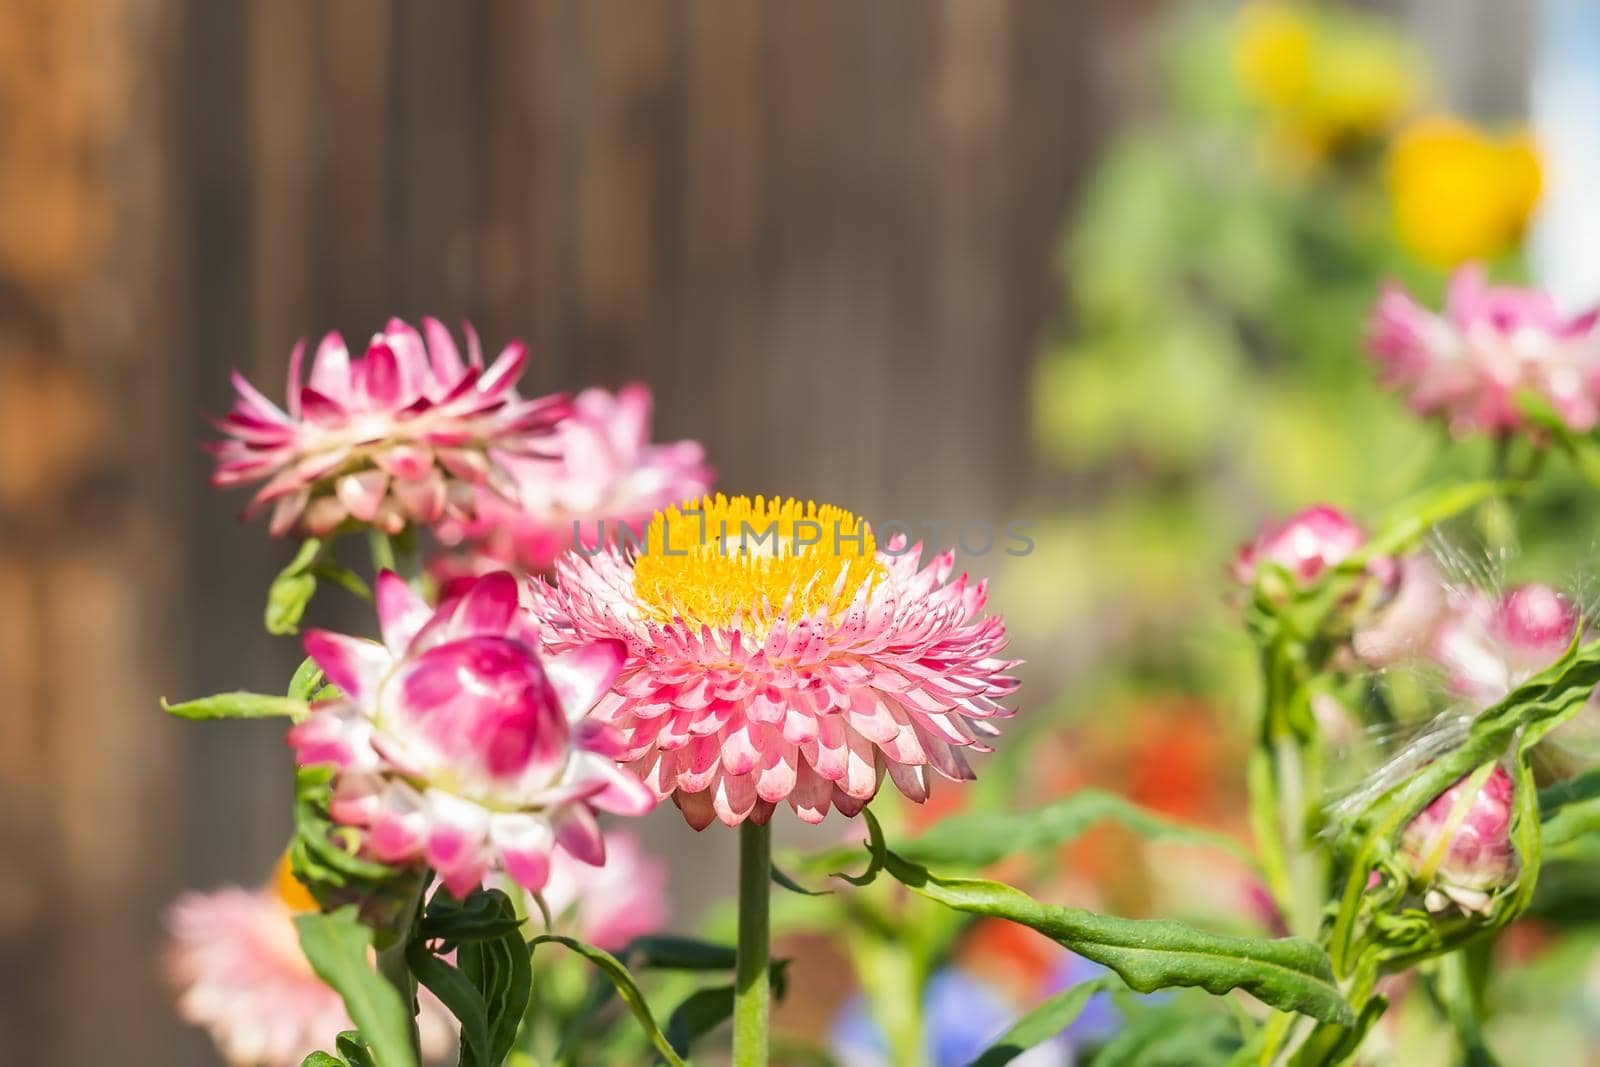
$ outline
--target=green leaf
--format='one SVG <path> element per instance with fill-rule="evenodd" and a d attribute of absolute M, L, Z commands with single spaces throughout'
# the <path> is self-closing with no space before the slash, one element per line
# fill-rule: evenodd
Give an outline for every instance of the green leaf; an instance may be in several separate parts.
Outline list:
<path fill-rule="evenodd" d="M 1040 932 L 1077 953 L 1114 970 L 1131 989 L 1143 993 L 1174 986 L 1196 986 L 1216 996 L 1240 988 L 1275 1008 L 1301 1013 L 1323 1021 L 1354 1024 L 1354 1014 L 1338 990 L 1327 957 L 1317 945 L 1299 938 L 1261 939 L 1209 933 L 1175 921 L 1116 918 L 1078 909 L 1043 904 L 1010 885 L 982 879 L 941 877 L 886 850 L 882 854 L 883 869 L 918 894 L 959 911 L 1017 922 Z"/>
<path fill-rule="evenodd" d="M 302 1060 L 300 1067 L 348 1067 L 346 1061 L 340 1058 L 323 1051 L 313 1051 Z"/>
<path fill-rule="evenodd" d="M 481 1063 L 493 1067 L 503 1061 L 514 1045 L 532 991 L 532 969 L 528 946 L 523 942 L 518 927 L 494 937 L 478 937 L 462 942 L 457 951 L 457 965 L 461 974 L 480 995 L 484 1006 L 487 1054 Z M 469 913 L 481 910 L 500 925 L 516 918 L 516 909 L 509 897 L 499 890 L 479 890 L 468 896 L 462 911 Z M 465 1057 L 470 1047 L 464 1043 L 462 1064 L 472 1063 Z"/>
<path fill-rule="evenodd" d="M 528 943 L 530 950 L 544 943 L 559 944 L 589 960 L 604 973 L 635 1017 L 664 1061 L 672 1067 L 688 1067 L 656 1022 L 647 1003 L 629 971 L 617 958 L 601 949 L 573 938 L 548 933 L 533 939 Z"/>
<path fill-rule="evenodd" d="M 317 579 L 313 571 L 322 548 L 322 542 L 314 537 L 304 541 L 295 557 L 277 576 L 270 587 L 265 614 L 265 627 L 272 635 L 287 635 L 296 633 L 300 622 L 317 586 Z"/>
<path fill-rule="evenodd" d="M 336 1038 L 336 1049 L 350 1067 L 377 1067 L 369 1053 L 358 1031 L 343 1031 Z"/>
<path fill-rule="evenodd" d="M 730 984 L 698 990 L 685 999 L 670 1015 L 665 1033 L 668 1039 L 679 1054 L 686 1057 L 690 1054 L 693 1043 L 715 1029 L 731 1017 L 734 1005 L 734 988 Z"/>
<path fill-rule="evenodd" d="M 1217 1012 L 1200 1013 L 1176 1008 L 1145 1013 L 1131 1020 L 1098 1052 L 1093 1061 L 1094 1067 L 1206 1067 L 1227 1062 L 1241 1043 L 1233 1017 Z"/>
<path fill-rule="evenodd" d="M 417 1067 L 410 1040 L 411 1020 L 409 1009 L 398 992 L 381 977 L 368 962 L 373 939 L 371 930 L 360 922 L 353 906 L 330 913 L 299 915 L 295 919 L 301 946 L 316 975 L 342 996 L 348 1013 L 359 1029 L 361 1042 L 371 1051 L 377 1067 Z"/>
<path fill-rule="evenodd" d="M 323 681 L 323 673 L 314 661 L 307 656 L 297 668 L 290 682 L 287 694 L 289 698 L 305 701 L 312 700 Z"/>
<path fill-rule="evenodd" d="M 460 1060 L 461 1067 L 491 1067 L 499 1062 L 492 1059 L 487 1009 L 483 995 L 457 968 L 434 954 L 422 941 L 412 941 L 406 948 L 407 965 L 419 983 L 432 991 L 460 1023 L 462 1044 Z"/>
<path fill-rule="evenodd" d="M 241 691 L 223 693 L 174 704 L 162 699 L 160 703 L 166 712 L 177 717 L 193 720 L 248 719 L 286 716 L 298 722 L 310 712 L 305 700 Z"/>
<path fill-rule="evenodd" d="M 1594 769 L 1567 781 L 1554 784 L 1539 792 L 1538 805 L 1542 826 L 1541 835 L 1543 847 L 1547 850 L 1562 848 L 1590 835 L 1600 833 L 1600 769 Z"/>
<path fill-rule="evenodd" d="M 295 876 L 325 905 L 340 903 L 355 896 L 369 901 L 386 896 L 404 896 L 407 886 L 396 895 L 387 889 L 404 879 L 408 873 L 363 857 L 359 853 L 359 836 L 333 823 L 328 812 L 332 769 L 325 767 L 304 767 L 296 771 L 295 836 L 290 845 L 291 868 Z"/>
<path fill-rule="evenodd" d="M 905 860 L 928 866 L 974 868 L 985 867 L 1007 857 L 1055 848 L 1076 838 L 1101 820 L 1114 820 L 1147 837 L 1176 839 L 1215 847 L 1255 865 L 1247 849 L 1232 838 L 1170 820 L 1150 812 L 1114 793 L 1090 788 L 1034 811 L 956 815 L 944 820 L 920 836 L 897 846 L 895 852 Z"/>
<path fill-rule="evenodd" d="M 971 1063 L 968 1067 L 1001 1067 L 1036 1046 L 1057 1036 L 1075 1021 L 1093 996 L 1117 985 L 1111 978 L 1100 978 L 1081 983 L 1053 996 L 1025 1015 Z"/>
<path fill-rule="evenodd" d="M 635 938 L 619 954 L 630 966 L 664 970 L 678 970 L 695 972 L 733 970 L 736 960 L 736 950 L 733 946 L 673 935 L 652 935 Z"/>
<path fill-rule="evenodd" d="M 814 897 L 831 895 L 833 890 L 814 890 L 808 889 L 801 885 L 774 864 L 771 869 L 771 878 L 774 883 L 787 890 L 801 895 Z"/>
<path fill-rule="evenodd" d="M 497 939 L 519 932 L 523 922 L 502 892 L 481 890 L 474 891 L 463 901 L 457 901 L 444 888 L 435 893 L 420 921 L 419 936 L 428 940 L 439 940 L 452 945 Z"/>

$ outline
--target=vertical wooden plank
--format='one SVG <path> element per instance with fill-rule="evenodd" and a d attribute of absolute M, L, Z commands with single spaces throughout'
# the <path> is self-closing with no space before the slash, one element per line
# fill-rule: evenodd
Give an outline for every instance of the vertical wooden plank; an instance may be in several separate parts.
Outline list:
<path fill-rule="evenodd" d="M 360 339 L 381 327 L 391 311 L 391 293 L 403 283 L 406 265 L 392 254 L 398 229 L 402 234 L 407 221 L 399 214 L 397 189 L 405 178 L 394 153 L 391 79 L 402 75 L 392 67 L 392 6 L 389 0 L 344 0 L 315 6 L 320 20 L 311 42 L 316 54 L 321 119 L 320 166 L 315 231 L 324 243 L 316 262 L 319 329 L 339 328 Z"/>
<path fill-rule="evenodd" d="M 182 264 L 160 253 L 171 233 L 169 85 L 175 24 L 171 8 L 109 0 L 13 3 L 0 10 L 0 206 L 0 415 L 7 446 L 0 455 L 0 588 L 7 597 L 8 638 L 0 647 L 0 669 L 22 703 L 5 702 L 0 753 L 0 846 L 13 861 L 0 874 L 0 935 L 7 964 L 0 974 L 0 1047 L 18 1062 L 164 1062 L 172 1032 L 154 973 L 157 911 L 179 865 L 175 837 L 150 831 L 175 825 L 175 732 L 152 707 L 154 696 L 177 680 L 170 646 L 181 620 L 166 592 L 175 584 L 180 514 L 163 464 L 176 450 L 182 390 L 173 388 L 180 333 L 171 298 Z M 95 1005 L 94 1026 L 81 1022 L 82 1005 Z"/>

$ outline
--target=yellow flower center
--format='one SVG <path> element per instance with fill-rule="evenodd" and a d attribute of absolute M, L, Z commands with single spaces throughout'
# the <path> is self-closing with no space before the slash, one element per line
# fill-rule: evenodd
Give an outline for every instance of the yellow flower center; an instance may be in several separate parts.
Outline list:
<path fill-rule="evenodd" d="M 836 507 L 789 499 L 734 497 L 717 496 L 657 513 L 647 527 L 634 564 L 635 595 L 647 614 L 660 621 L 682 620 L 715 627 L 765 621 L 782 610 L 792 617 L 825 609 L 831 617 L 846 609 L 864 583 L 877 576 L 876 546 L 868 525 L 856 515 Z"/>
<path fill-rule="evenodd" d="M 274 869 L 270 884 L 270 888 L 290 911 L 296 913 L 316 912 L 320 906 L 308 889 L 293 875 L 289 855 L 286 851 L 280 858 Z"/>

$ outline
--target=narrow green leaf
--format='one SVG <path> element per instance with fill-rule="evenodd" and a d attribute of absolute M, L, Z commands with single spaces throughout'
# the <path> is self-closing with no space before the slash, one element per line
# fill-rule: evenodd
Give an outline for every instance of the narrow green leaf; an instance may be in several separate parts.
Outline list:
<path fill-rule="evenodd" d="M 305 700 L 241 691 L 223 693 L 173 704 L 163 698 L 160 705 L 169 715 L 192 720 L 247 719 L 285 716 L 297 721 L 304 718 L 310 712 Z"/>
<path fill-rule="evenodd" d="M 342 996 L 348 1013 L 359 1029 L 361 1042 L 370 1049 L 377 1067 L 417 1067 L 410 1040 L 411 1012 L 398 993 L 369 964 L 373 932 L 359 921 L 354 905 L 334 912 L 296 916 L 301 947 L 316 974 Z"/>
<path fill-rule="evenodd" d="M 522 940 L 519 928 L 495 937 L 480 937 L 462 943 L 457 951 L 457 964 L 461 973 L 480 994 L 485 1010 L 488 1053 L 483 1063 L 491 1067 L 500 1064 L 512 1049 L 532 992 L 532 970 L 528 947 Z M 464 910 L 471 912 L 478 908 L 477 901 L 483 900 L 490 916 L 502 922 L 516 917 L 515 906 L 507 895 L 498 890 L 478 890 L 469 896 Z M 464 1046 L 462 1064 L 469 1063 Z"/>
<path fill-rule="evenodd" d="M 270 587 L 264 620 L 267 631 L 274 635 L 287 635 L 296 633 L 300 622 L 317 586 L 317 578 L 312 572 L 322 548 L 322 541 L 309 537 L 302 544 L 294 559 L 280 571 Z"/>
<path fill-rule="evenodd" d="M 601 949 L 573 938 L 548 933 L 533 939 L 528 944 L 530 951 L 545 943 L 559 944 L 589 960 L 604 973 L 635 1017 L 664 1061 L 672 1067 L 688 1067 L 656 1022 L 646 1001 L 630 973 L 617 958 Z"/>
<path fill-rule="evenodd" d="M 694 1042 L 717 1028 L 731 1016 L 734 1005 L 734 988 L 730 984 L 698 990 L 685 999 L 671 1014 L 665 1031 L 667 1038 L 680 1055 L 687 1057 L 690 1053 Z"/>
<path fill-rule="evenodd" d="M 1099 978 L 1081 983 L 1053 996 L 1025 1015 L 971 1063 L 968 1067 L 1001 1067 L 1036 1046 L 1055 1037 L 1074 1022 L 1094 995 L 1116 986 L 1115 979 Z"/>
<path fill-rule="evenodd" d="M 1209 933 L 1175 921 L 1114 918 L 1079 909 L 1042 904 L 1012 886 L 982 879 L 941 877 L 886 850 L 882 856 L 884 870 L 917 893 L 959 911 L 1010 920 L 1033 928 L 1068 948 L 1115 971 L 1130 988 L 1143 993 L 1174 986 L 1196 986 L 1216 996 L 1240 988 L 1275 1008 L 1302 1013 L 1323 1021 L 1354 1024 L 1354 1014 L 1338 990 L 1326 954 L 1313 943 L 1298 938 L 1259 939 Z"/>
<path fill-rule="evenodd" d="M 438 957 L 421 941 L 412 941 L 406 948 L 407 965 L 419 983 L 432 991 L 460 1023 L 462 1044 L 460 1067 L 493 1067 L 498 1062 L 491 1059 L 488 1013 L 483 994 L 454 966 Z"/>
<path fill-rule="evenodd" d="M 652 935 L 635 938 L 618 955 L 631 966 L 663 970 L 704 971 L 732 970 L 736 962 L 736 950 L 733 946 L 673 935 Z"/>
<path fill-rule="evenodd" d="M 423 939 L 444 941 L 452 945 L 481 941 L 495 940 L 519 932 L 523 921 L 516 915 L 514 906 L 508 908 L 509 899 L 497 891 L 474 891 L 463 901 L 458 901 L 442 888 L 433 895 L 420 922 L 419 934 Z"/>
<path fill-rule="evenodd" d="M 1254 866 L 1249 852 L 1238 842 L 1227 836 L 1170 820 L 1142 808 L 1123 797 L 1100 789 L 1087 789 L 1044 807 L 1026 812 L 978 813 L 948 817 L 921 835 L 896 846 L 896 853 L 906 860 L 932 867 L 956 866 L 970 869 L 988 866 L 1006 857 L 1052 849 L 1075 839 L 1101 820 L 1113 820 L 1148 838 L 1168 838 L 1216 847 Z"/>
<path fill-rule="evenodd" d="M 811 890 L 801 885 L 774 864 L 771 869 L 771 878 L 774 883 L 791 892 L 802 895 L 811 897 L 831 895 L 833 890 Z"/>

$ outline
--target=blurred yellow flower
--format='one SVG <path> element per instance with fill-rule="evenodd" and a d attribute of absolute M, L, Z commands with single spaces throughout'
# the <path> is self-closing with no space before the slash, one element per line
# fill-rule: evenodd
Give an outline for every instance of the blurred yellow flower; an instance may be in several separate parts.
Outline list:
<path fill-rule="evenodd" d="M 1388 172 L 1395 224 L 1402 244 L 1422 261 L 1449 268 L 1469 260 L 1496 256 L 1511 250 L 1519 240 L 1538 199 L 1541 183 L 1540 165 L 1532 143 L 1524 132 L 1499 139 L 1469 122 L 1450 117 L 1431 117 L 1414 122 L 1397 137 L 1390 154 Z"/>
<path fill-rule="evenodd" d="M 1251 0 L 1238 11 L 1233 44 L 1233 68 L 1246 95 L 1267 112 L 1276 134 L 1298 152 L 1322 159 L 1348 146 L 1385 135 L 1413 106 L 1420 93 L 1419 63 L 1403 40 L 1380 21 L 1346 11 L 1323 11 L 1283 0 Z"/>

